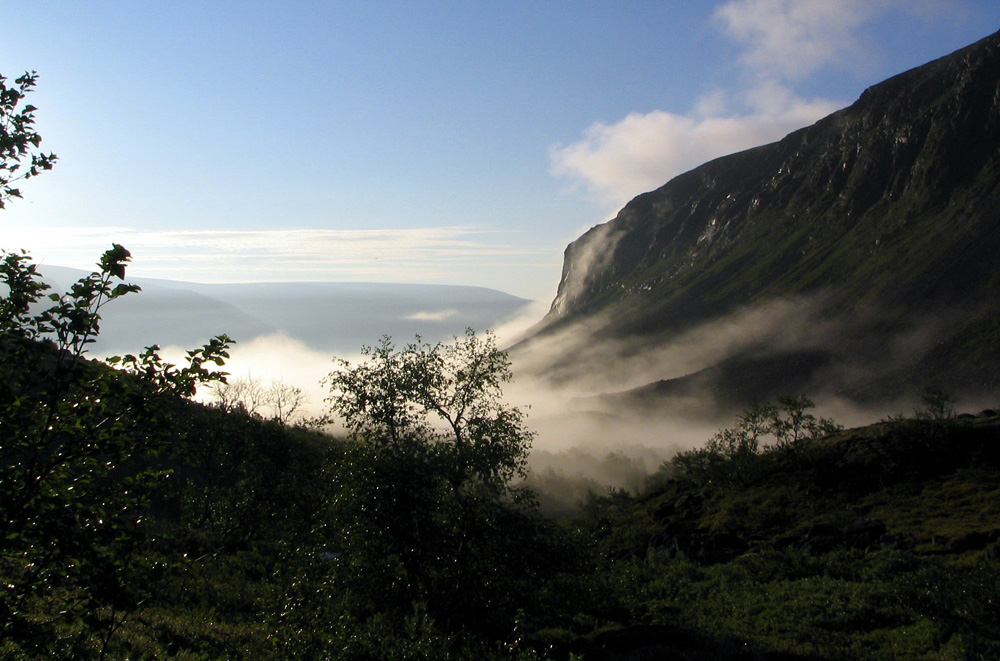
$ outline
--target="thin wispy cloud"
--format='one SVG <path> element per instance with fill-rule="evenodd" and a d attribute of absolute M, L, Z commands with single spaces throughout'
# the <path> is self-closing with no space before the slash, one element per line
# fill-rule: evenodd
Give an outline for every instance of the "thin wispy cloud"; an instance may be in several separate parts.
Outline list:
<path fill-rule="evenodd" d="M 30 244 L 50 263 L 86 268 L 114 242 L 124 244 L 133 254 L 136 274 L 207 282 L 323 280 L 390 280 L 400 282 L 432 282 L 472 263 L 529 257 L 544 251 L 510 246 L 497 240 L 496 232 L 466 226 L 408 229 L 339 230 L 327 229 L 262 230 L 189 230 L 143 231 L 125 227 L 101 227 L 34 230 L 26 228 L 6 233 L 7 250 Z"/>
<path fill-rule="evenodd" d="M 405 316 L 404 319 L 418 321 L 423 321 L 438 322 L 447 320 L 456 316 L 459 314 L 459 310 L 449 309 L 444 310 L 430 311 L 424 311 Z"/>
<path fill-rule="evenodd" d="M 713 18 L 724 32 L 745 48 L 739 60 L 750 70 L 759 75 L 797 81 L 834 62 L 863 56 L 863 47 L 857 35 L 858 29 L 875 15 L 899 4 L 898 0 L 812 0 L 806 3 L 799 0 L 735 0 L 718 7 Z"/>
<path fill-rule="evenodd" d="M 802 79 L 827 66 L 853 66 L 864 62 L 872 56 L 871 49 L 861 36 L 864 26 L 877 18 L 895 10 L 926 19 L 942 16 L 956 8 L 948 0 L 775 0 L 732 0 L 720 6 L 714 13 L 713 19 L 722 31 L 745 48 L 739 60 L 748 70 L 761 77 L 794 81 Z"/>
<path fill-rule="evenodd" d="M 589 193 L 612 212 L 636 195 L 659 186 L 675 176 L 715 158 L 778 139 L 846 105 L 846 100 L 804 98 L 794 91 L 794 84 L 830 65 L 848 65 L 867 56 L 861 33 L 866 24 L 894 9 L 925 17 L 944 4 L 935 0 L 809 0 L 732 0 L 717 7 L 711 22 L 743 49 L 738 60 L 746 72 L 744 88 L 733 90 L 716 89 L 702 97 L 687 114 L 656 110 L 646 113 L 632 113 L 616 123 L 594 123 L 574 144 L 554 146 L 550 151 L 551 173 L 585 186 Z"/>

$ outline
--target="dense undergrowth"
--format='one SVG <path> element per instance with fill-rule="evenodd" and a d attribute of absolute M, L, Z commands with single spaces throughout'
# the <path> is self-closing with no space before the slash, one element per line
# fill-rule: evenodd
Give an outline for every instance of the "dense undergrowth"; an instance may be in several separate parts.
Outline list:
<path fill-rule="evenodd" d="M 977 417 L 919 416 L 797 441 L 765 452 L 716 454 L 706 463 L 704 449 L 674 458 L 639 495 L 618 494 L 590 501 L 576 522 L 594 541 L 601 583 L 623 611 L 589 623 L 590 632 L 569 621 L 559 622 L 545 633 L 568 651 L 601 642 L 600 626 L 615 630 L 607 645 L 624 659 L 667 651 L 679 654 L 673 640 L 681 636 L 691 657 L 802 658 L 996 658 L 1000 651 L 1000 540 L 997 492 L 1000 462 L 1000 419 L 990 411 Z"/>

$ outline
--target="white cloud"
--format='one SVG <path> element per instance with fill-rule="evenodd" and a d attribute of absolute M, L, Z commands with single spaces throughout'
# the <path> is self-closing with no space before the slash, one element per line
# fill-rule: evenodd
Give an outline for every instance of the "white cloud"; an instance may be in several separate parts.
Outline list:
<path fill-rule="evenodd" d="M 445 310 L 431 311 L 424 311 L 405 316 L 404 318 L 410 320 L 436 322 L 444 321 L 459 314 L 458 310 L 450 309 Z"/>
<path fill-rule="evenodd" d="M 740 58 L 745 66 L 760 76 L 790 80 L 799 80 L 828 65 L 864 62 L 872 54 L 859 35 L 863 27 L 874 19 L 895 10 L 926 20 L 955 11 L 954 3 L 947 0 L 730 0 L 716 9 L 713 18 L 723 31 L 746 48 Z"/>
<path fill-rule="evenodd" d="M 951 5 L 949 0 L 731 0 L 718 6 L 712 20 L 743 49 L 739 62 L 747 69 L 746 86 L 738 90 L 715 90 L 703 96 L 689 113 L 682 114 L 660 110 L 631 114 L 616 123 L 597 122 L 588 128 L 580 140 L 568 145 L 555 145 L 550 151 L 551 173 L 580 183 L 612 212 L 636 195 L 662 185 L 671 178 L 716 157 L 780 139 L 789 132 L 808 125 L 846 104 L 842 101 L 802 98 L 790 86 L 824 67 L 867 58 L 861 31 L 868 23 L 894 9 L 927 19 Z"/>
<path fill-rule="evenodd" d="M 692 114 L 684 115 L 658 110 L 643 114 L 634 112 L 616 124 L 597 123 L 588 128 L 582 140 L 566 146 L 556 146 L 551 150 L 552 170 L 555 175 L 582 181 L 599 200 L 614 210 L 637 194 L 656 188 L 675 176 L 714 158 L 779 139 L 788 133 L 811 123 L 837 109 L 841 104 L 822 99 L 808 100 L 796 97 L 790 90 L 774 83 L 767 83 L 743 96 L 752 109 L 745 114 L 715 115 L 727 104 L 724 92 L 716 92 L 704 98 Z"/>
<path fill-rule="evenodd" d="M 324 400 L 328 394 L 321 384 L 321 380 L 334 369 L 333 356 L 310 348 L 303 343 L 282 333 L 277 333 L 270 335 L 260 336 L 249 341 L 234 344 L 230 349 L 230 357 L 220 370 L 226 372 L 230 380 L 254 378 L 267 385 L 277 382 L 302 389 L 306 399 L 301 412 L 306 417 L 318 416 L 326 411 Z M 177 364 L 185 364 L 187 350 L 176 346 L 163 347 L 160 353 L 164 359 Z M 210 387 L 198 391 L 200 401 L 212 401 L 213 397 Z M 342 356 L 356 361 L 358 356 Z"/>
<path fill-rule="evenodd" d="M 846 57 L 857 57 L 862 50 L 856 35 L 857 30 L 874 15 L 894 5 L 899 4 L 899 0 L 733 0 L 720 6 L 713 15 L 727 34 L 746 48 L 741 57 L 742 63 L 759 74 L 795 80 L 803 78 L 821 67 Z"/>

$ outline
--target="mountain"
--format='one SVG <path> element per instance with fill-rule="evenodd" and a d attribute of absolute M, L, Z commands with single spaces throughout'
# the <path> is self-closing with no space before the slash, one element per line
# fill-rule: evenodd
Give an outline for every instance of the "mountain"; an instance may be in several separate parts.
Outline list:
<path fill-rule="evenodd" d="M 599 386 L 654 401 L 664 393 L 719 392 L 735 403 L 806 388 L 866 402 L 881 401 L 930 383 L 965 394 L 995 391 L 1000 382 L 1000 39 L 1000 32 L 961 50 L 868 88 L 854 104 L 774 143 L 713 160 L 628 203 L 613 220 L 593 228 L 567 247 L 559 290 L 547 316 L 514 351 L 530 369 L 559 383 L 602 375 Z M 626 365 L 610 375 L 606 365 Z M 750 378 L 764 371 L 770 379 Z"/>
<path fill-rule="evenodd" d="M 101 334 L 93 349 L 96 354 L 134 352 L 154 343 L 192 348 L 219 334 L 225 333 L 241 344 L 261 336 L 280 332 L 316 350 L 346 355 L 358 352 L 363 345 L 372 345 L 386 333 L 400 342 L 410 342 L 417 333 L 430 342 L 448 339 L 470 327 L 481 331 L 490 329 L 518 314 L 530 302 L 495 290 L 465 286 L 370 283 L 279 283 L 205 284 L 155 279 L 127 278 L 142 287 L 142 292 L 117 300 L 102 310 Z M 56 291 L 64 291 L 86 272 L 55 266 L 44 266 L 39 270 Z"/>

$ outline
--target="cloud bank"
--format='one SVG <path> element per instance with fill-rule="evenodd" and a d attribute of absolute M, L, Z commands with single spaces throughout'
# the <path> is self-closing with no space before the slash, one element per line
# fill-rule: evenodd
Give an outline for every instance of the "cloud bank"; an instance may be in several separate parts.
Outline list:
<path fill-rule="evenodd" d="M 876 15 L 902 3 L 897 0 L 812 0 L 806 3 L 799 0 L 736 0 L 720 5 L 712 18 L 726 34 L 745 48 L 739 60 L 752 72 L 777 79 L 800 80 L 831 63 L 862 57 L 865 50 L 857 35 L 859 29 Z"/>

